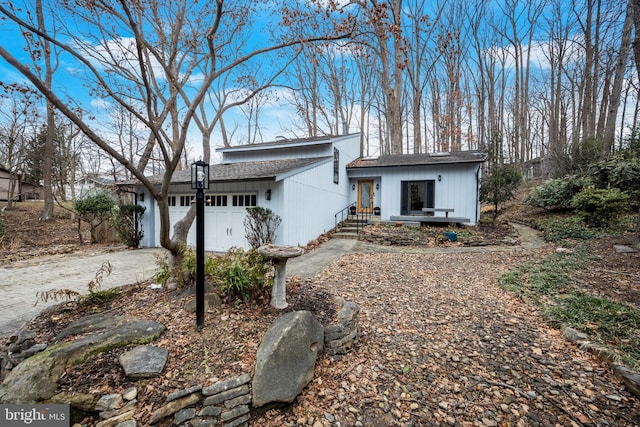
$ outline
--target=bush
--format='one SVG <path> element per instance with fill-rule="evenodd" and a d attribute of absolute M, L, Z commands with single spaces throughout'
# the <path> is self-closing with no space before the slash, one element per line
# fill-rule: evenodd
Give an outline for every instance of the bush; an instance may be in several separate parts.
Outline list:
<path fill-rule="evenodd" d="M 522 176 L 519 170 L 514 166 L 507 164 L 496 164 L 488 177 L 483 178 L 480 194 L 481 200 L 494 206 L 494 220 L 498 213 L 498 205 L 505 202 L 513 198 L 513 194 L 520 184 L 522 180 Z"/>
<path fill-rule="evenodd" d="M 573 197 L 571 204 L 578 214 L 589 224 L 600 227 L 609 225 L 615 219 L 629 208 L 629 196 L 625 193 L 617 189 L 597 189 L 593 187 L 587 187 Z"/>
<path fill-rule="evenodd" d="M 595 237 L 595 233 L 587 227 L 585 225 L 581 218 L 574 216 L 562 218 L 549 218 L 544 221 L 543 228 L 543 234 L 546 241 L 554 242 L 564 239 L 590 239 Z"/>
<path fill-rule="evenodd" d="M 121 205 L 121 206 L 114 208 L 112 215 L 112 223 L 116 231 L 121 242 L 131 248 L 137 248 L 144 235 L 142 228 L 142 223 L 143 217 L 146 207 L 138 205 Z"/>
<path fill-rule="evenodd" d="M 590 172 L 598 188 L 616 188 L 628 194 L 631 198 L 631 202 L 636 209 L 640 203 L 640 185 L 637 184 L 640 182 L 640 158 L 626 158 L 622 156 L 617 156 L 607 161 L 592 165 Z"/>
<path fill-rule="evenodd" d="M 571 209 L 571 199 L 582 190 L 585 186 L 590 185 L 591 181 L 583 177 L 570 177 L 563 179 L 553 179 L 547 180 L 544 184 L 533 189 L 525 199 L 525 203 L 531 206 L 547 209 Z"/>
<path fill-rule="evenodd" d="M 110 194 L 106 192 L 99 192 L 74 201 L 74 209 L 78 216 L 79 220 L 86 222 L 90 225 L 91 243 L 97 243 L 98 239 L 96 233 L 98 226 L 110 218 L 115 204 L 114 200 Z M 78 230 L 80 236 L 80 223 L 78 223 Z"/>
<path fill-rule="evenodd" d="M 268 294 L 273 283 L 273 277 L 271 267 L 255 249 L 244 251 L 238 248 L 231 248 L 225 256 L 212 258 L 212 279 L 220 285 L 220 292 L 222 297 L 229 303 L 236 301 L 246 301 L 252 299 L 257 299 Z"/>
<path fill-rule="evenodd" d="M 275 239 L 275 234 L 277 229 L 281 222 L 281 218 L 277 215 L 267 208 L 263 208 L 258 206 L 259 207 L 251 207 L 247 208 L 247 215 L 244 221 L 245 231 L 245 237 L 252 248 L 256 249 L 261 246 L 272 243 Z"/>

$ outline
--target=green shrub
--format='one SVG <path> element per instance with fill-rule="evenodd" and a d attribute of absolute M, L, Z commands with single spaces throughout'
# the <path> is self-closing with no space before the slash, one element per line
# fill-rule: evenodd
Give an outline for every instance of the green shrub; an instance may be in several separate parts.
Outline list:
<path fill-rule="evenodd" d="M 271 267 L 255 249 L 251 249 L 246 252 L 239 248 L 232 248 L 223 256 L 219 256 L 212 258 L 212 272 L 211 277 L 215 282 L 219 284 L 221 296 L 229 303 L 236 301 L 246 301 L 252 299 L 257 299 L 266 294 L 270 291 L 273 280 Z"/>
<path fill-rule="evenodd" d="M 167 281 L 171 275 L 170 267 L 168 261 L 168 256 L 165 252 L 161 255 L 156 255 L 156 265 L 158 268 L 156 275 L 156 280 L 160 285 L 165 285 Z"/>
<path fill-rule="evenodd" d="M 112 223 L 116 231 L 121 242 L 131 248 L 137 248 L 144 235 L 142 228 L 142 223 L 143 217 L 146 207 L 139 205 L 120 205 L 122 206 L 115 207 L 112 214 Z"/>
<path fill-rule="evenodd" d="M 607 226 L 629 208 L 629 196 L 625 193 L 617 189 L 597 189 L 593 187 L 587 187 L 573 197 L 571 204 L 577 214 L 581 216 L 586 222 L 595 226 Z"/>
<path fill-rule="evenodd" d="M 570 216 L 571 217 L 555 218 L 547 218 L 543 224 L 543 235 L 545 240 L 548 241 L 553 242 L 565 239 L 581 239 L 585 240 L 595 237 L 595 233 L 585 225 L 580 217 Z"/>
<path fill-rule="evenodd" d="M 599 160 L 601 153 L 601 144 L 599 140 L 592 137 L 588 137 L 571 144 L 569 149 L 570 153 L 572 173 L 586 173 L 591 165 L 595 163 Z"/>
<path fill-rule="evenodd" d="M 525 203 L 531 206 L 549 209 L 567 209 L 571 208 L 571 201 L 574 196 L 580 192 L 583 188 L 591 183 L 589 179 L 581 177 L 570 177 L 563 179 L 558 178 L 547 180 L 544 184 L 533 189 L 525 199 Z"/>
<path fill-rule="evenodd" d="M 515 166 L 508 164 L 495 164 L 487 177 L 483 177 L 480 192 L 480 197 L 482 202 L 490 204 L 494 207 L 494 219 L 497 218 L 499 205 L 512 199 L 515 191 L 522 181 L 522 176 L 520 172 Z"/>
<path fill-rule="evenodd" d="M 91 243 L 97 243 L 98 239 L 96 233 L 98 226 L 111 217 L 112 211 L 115 205 L 114 198 L 107 192 L 103 191 L 97 193 L 88 195 L 75 201 L 73 206 L 75 211 L 78 215 L 79 220 L 86 222 L 90 225 Z M 78 224 L 78 230 L 80 227 L 80 221 Z"/>
<path fill-rule="evenodd" d="M 77 301 L 79 305 L 84 306 L 92 305 L 95 306 L 99 306 L 104 305 L 113 300 L 117 298 L 121 295 L 120 289 L 116 288 L 109 288 L 111 289 L 101 290 L 90 292 L 88 294 L 79 296 Z"/>

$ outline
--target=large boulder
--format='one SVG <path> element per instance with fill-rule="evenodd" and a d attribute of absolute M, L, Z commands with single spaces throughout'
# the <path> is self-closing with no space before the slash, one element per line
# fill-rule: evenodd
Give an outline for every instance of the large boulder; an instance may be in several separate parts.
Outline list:
<path fill-rule="evenodd" d="M 296 311 L 285 314 L 275 321 L 267 332 L 257 351 L 255 371 L 252 385 L 253 395 L 253 406 L 259 407 L 271 402 L 292 402 L 307 384 L 312 380 L 316 359 L 323 347 L 324 335 L 323 328 L 309 311 Z"/>
<path fill-rule="evenodd" d="M 57 343 L 50 346 L 44 351 L 26 359 L 10 372 L 0 387 L 0 403 L 32 403 L 47 400 L 54 395 L 57 382 L 68 364 L 75 365 L 83 363 L 90 356 L 131 344 L 145 344 L 156 340 L 165 330 L 164 325 L 156 322 L 127 316 L 117 317 L 107 314 L 100 314 L 84 317 L 63 330 L 56 338 Z M 75 335 L 73 340 L 60 342 L 63 338 L 67 338 Z"/>

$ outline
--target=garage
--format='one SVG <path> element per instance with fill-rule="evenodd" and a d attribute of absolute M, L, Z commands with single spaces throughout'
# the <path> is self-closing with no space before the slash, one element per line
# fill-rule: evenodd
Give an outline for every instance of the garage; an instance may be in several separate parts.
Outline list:
<path fill-rule="evenodd" d="M 229 248 L 236 247 L 248 249 L 248 245 L 245 236 L 244 220 L 246 216 L 246 208 L 257 205 L 257 193 L 226 193 L 222 194 L 205 194 L 205 251 L 226 252 Z M 185 216 L 195 195 L 183 195 L 173 195 L 168 197 L 170 219 L 172 230 L 175 223 Z M 187 244 L 193 248 L 196 244 L 195 220 L 187 236 Z M 156 207 L 156 225 L 155 230 L 160 230 L 159 215 Z M 155 241 L 159 241 L 158 234 Z"/>

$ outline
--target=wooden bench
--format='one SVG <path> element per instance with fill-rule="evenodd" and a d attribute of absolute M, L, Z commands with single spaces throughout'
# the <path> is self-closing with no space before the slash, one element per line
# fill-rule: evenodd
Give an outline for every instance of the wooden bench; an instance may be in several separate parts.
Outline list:
<path fill-rule="evenodd" d="M 450 208 L 422 208 L 422 211 L 426 213 L 445 212 L 445 218 L 448 218 L 450 212 L 454 212 L 454 209 Z"/>
<path fill-rule="evenodd" d="M 430 216 L 408 215 L 400 215 L 398 216 L 390 216 L 389 220 L 393 222 L 407 222 L 434 223 L 467 223 L 472 221 L 469 218 L 457 217 L 440 217 Z"/>

